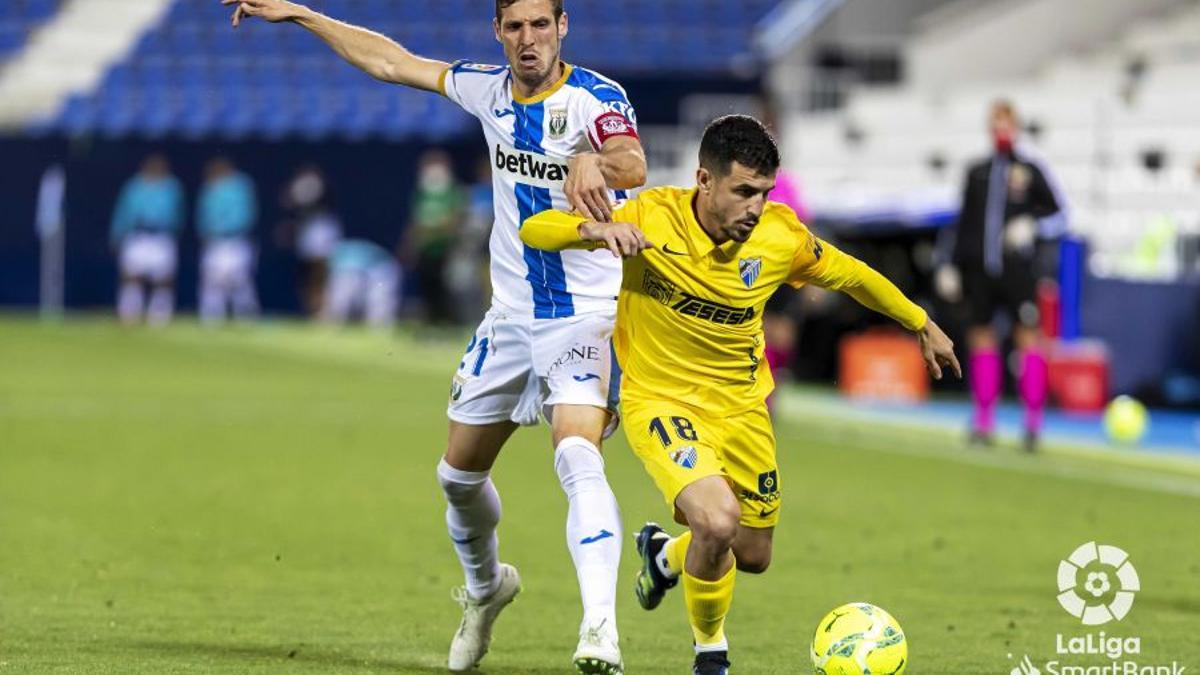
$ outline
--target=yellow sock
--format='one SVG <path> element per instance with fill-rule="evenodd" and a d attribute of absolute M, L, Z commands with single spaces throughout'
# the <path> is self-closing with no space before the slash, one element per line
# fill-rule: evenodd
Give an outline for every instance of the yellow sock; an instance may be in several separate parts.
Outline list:
<path fill-rule="evenodd" d="M 683 573 L 686 553 L 692 537 L 690 530 L 686 530 L 679 536 L 669 540 L 665 547 L 665 556 L 667 564 L 672 573 L 679 575 Z"/>
<path fill-rule="evenodd" d="M 724 622 L 731 605 L 736 571 L 735 565 L 718 581 L 708 581 L 695 578 L 685 571 L 682 575 L 685 601 L 696 644 L 700 646 L 718 644 L 725 641 Z"/>

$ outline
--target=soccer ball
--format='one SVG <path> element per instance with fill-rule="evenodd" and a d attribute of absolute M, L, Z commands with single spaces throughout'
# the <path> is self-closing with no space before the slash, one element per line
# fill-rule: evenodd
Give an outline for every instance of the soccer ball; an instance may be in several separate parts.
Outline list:
<path fill-rule="evenodd" d="M 1146 431 L 1148 419 L 1148 415 L 1145 406 L 1134 398 L 1122 395 L 1115 398 L 1108 405 L 1104 414 L 1104 427 L 1109 438 L 1114 442 L 1132 445 L 1138 443 Z"/>
<path fill-rule="evenodd" d="M 867 603 L 852 603 L 838 607 L 825 616 L 818 625 L 810 650 L 816 675 L 899 675 L 904 672 L 908 660 L 906 638 L 898 622 L 884 610 Z"/>

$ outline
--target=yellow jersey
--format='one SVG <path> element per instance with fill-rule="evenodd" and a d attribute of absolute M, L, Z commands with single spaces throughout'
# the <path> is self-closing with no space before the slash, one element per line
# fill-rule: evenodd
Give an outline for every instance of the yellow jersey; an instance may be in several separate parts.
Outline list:
<path fill-rule="evenodd" d="M 787 206 L 769 201 L 748 241 L 715 244 L 698 222 L 693 209 L 696 189 L 665 187 L 646 190 L 614 210 L 613 221 L 637 225 L 654 247 L 624 261 L 614 344 L 622 374 L 621 397 L 632 400 L 673 400 L 718 414 L 735 414 L 762 404 L 775 385 L 765 358 L 762 319 L 765 304 L 778 287 L 786 283 L 798 287 L 806 283 L 846 292 L 868 307 L 886 314 L 914 332 L 925 327 L 927 314 L 873 269 L 814 236 Z M 600 247 L 580 238 L 578 228 L 586 218 L 549 209 L 524 221 L 520 239 L 531 247 L 547 250 Z"/>

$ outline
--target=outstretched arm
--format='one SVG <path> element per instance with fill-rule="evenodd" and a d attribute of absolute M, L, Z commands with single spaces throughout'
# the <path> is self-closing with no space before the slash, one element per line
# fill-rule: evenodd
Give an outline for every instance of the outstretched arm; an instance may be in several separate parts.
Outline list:
<path fill-rule="evenodd" d="M 928 371 L 934 379 L 942 379 L 942 366 L 949 368 L 961 379 L 961 368 L 953 349 L 953 343 L 922 309 L 906 297 L 898 288 L 882 275 L 857 259 L 818 239 L 810 233 L 805 233 L 808 242 L 802 244 L 794 262 L 790 281 L 797 285 L 807 282 L 825 288 L 844 292 L 866 307 L 889 317 L 917 334 Z"/>
<path fill-rule="evenodd" d="M 235 29 L 245 17 L 258 17 L 273 23 L 288 21 L 299 24 L 319 37 L 344 59 L 379 80 L 439 93 L 439 79 L 448 67 L 447 63 L 414 55 L 395 41 L 379 33 L 330 18 L 303 5 L 285 0 L 222 0 L 223 5 L 237 5 L 231 21 Z"/>

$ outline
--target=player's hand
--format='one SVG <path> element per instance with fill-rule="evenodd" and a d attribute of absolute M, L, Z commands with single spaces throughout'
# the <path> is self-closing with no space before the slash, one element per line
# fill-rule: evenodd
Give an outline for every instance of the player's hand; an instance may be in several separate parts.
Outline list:
<path fill-rule="evenodd" d="M 930 318 L 925 328 L 918 332 L 919 341 L 923 357 L 930 375 L 936 380 L 942 379 L 942 370 L 943 366 L 950 368 L 958 378 L 962 378 L 961 367 L 953 350 L 954 344 L 938 326 Z"/>
<path fill-rule="evenodd" d="M 259 17 L 269 22 L 275 23 L 294 19 L 300 16 L 302 7 L 294 3 L 283 0 L 220 0 L 224 6 L 237 5 L 232 17 L 232 25 L 236 28 L 243 18 L 252 16 Z"/>
<path fill-rule="evenodd" d="M 592 221 L 603 222 L 611 222 L 613 209 L 610 202 L 606 181 L 600 167 L 600 155 L 593 153 L 584 153 L 572 157 L 568 164 L 568 176 L 564 185 L 564 192 L 572 208 Z"/>
<path fill-rule="evenodd" d="M 638 227 L 629 223 L 610 223 L 589 221 L 582 224 L 579 229 L 581 237 L 587 241 L 603 243 L 605 247 L 616 257 L 635 257 L 644 250 L 654 248 Z"/>

